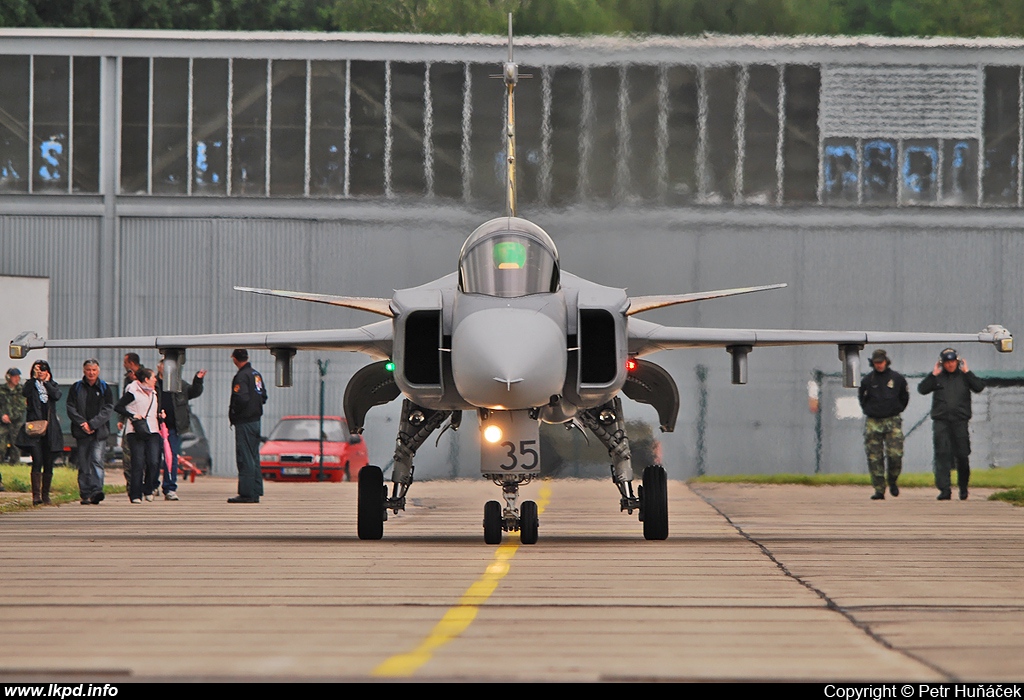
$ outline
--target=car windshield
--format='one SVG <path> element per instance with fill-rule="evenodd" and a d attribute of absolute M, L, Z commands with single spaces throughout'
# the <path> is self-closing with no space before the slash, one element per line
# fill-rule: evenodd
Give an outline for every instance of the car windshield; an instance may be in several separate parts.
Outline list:
<path fill-rule="evenodd" d="M 318 441 L 319 419 L 288 419 L 280 421 L 271 433 L 268 439 L 272 441 Z M 348 439 L 348 431 L 342 421 L 324 419 L 324 425 L 325 441 L 343 442 Z"/>
<path fill-rule="evenodd" d="M 466 243 L 460 258 L 460 281 L 462 292 L 509 298 L 555 292 L 558 288 L 558 258 L 550 239 L 542 230 L 529 222 L 517 220 L 501 220 L 497 223 L 512 222 L 501 227 L 486 224 L 480 227 Z"/>

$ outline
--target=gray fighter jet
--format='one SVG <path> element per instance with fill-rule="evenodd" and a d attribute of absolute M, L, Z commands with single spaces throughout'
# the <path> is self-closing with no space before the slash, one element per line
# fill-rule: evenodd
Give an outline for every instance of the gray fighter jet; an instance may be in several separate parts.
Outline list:
<path fill-rule="evenodd" d="M 514 91 L 520 76 L 513 58 L 510 17 L 508 59 L 502 68 L 507 100 L 507 187 L 505 215 L 482 224 L 464 241 L 456 272 L 424 285 L 396 291 L 392 299 L 351 297 L 240 287 L 243 291 L 365 310 L 388 319 L 357 328 L 276 332 L 48 340 L 26 332 L 10 343 L 10 356 L 18 359 L 35 348 L 157 348 L 163 355 L 170 389 L 176 391 L 186 348 L 266 348 L 275 356 L 277 386 L 291 386 L 291 359 L 298 350 L 335 350 L 361 352 L 377 360 L 353 374 L 343 398 L 349 428 L 361 433 L 368 410 L 404 395 L 390 490 L 385 485 L 382 470 L 374 465 L 360 470 L 358 488 L 358 538 L 381 539 L 387 515 L 405 508 L 416 452 L 437 429 L 459 428 L 464 410 L 478 414 L 481 439 L 481 475 L 501 487 L 504 505 L 494 499 L 484 504 L 484 542 L 498 544 L 504 532 L 518 531 L 522 544 L 536 544 L 539 524 L 537 503 L 519 500 L 519 488 L 540 473 L 539 423 L 564 424 L 592 431 L 607 449 L 622 511 L 639 514 L 646 540 L 667 539 L 669 528 L 666 472 L 661 465 L 643 465 L 642 485 L 633 490 L 634 473 L 620 394 L 656 408 L 662 432 L 673 431 L 680 404 L 677 386 L 667 371 L 641 357 L 664 350 L 721 346 L 731 354 L 733 383 L 747 383 L 747 355 L 753 347 L 816 344 L 836 344 L 842 361 L 845 387 L 859 382 L 859 352 L 866 344 L 979 342 L 994 344 L 999 352 L 1012 352 L 1012 336 L 1003 326 L 991 325 L 979 333 L 940 333 L 729 329 L 663 326 L 635 318 L 639 313 L 667 306 L 778 288 L 783 284 L 676 295 L 629 297 L 623 289 L 601 285 L 563 271 L 554 242 L 541 227 L 516 215 Z"/>

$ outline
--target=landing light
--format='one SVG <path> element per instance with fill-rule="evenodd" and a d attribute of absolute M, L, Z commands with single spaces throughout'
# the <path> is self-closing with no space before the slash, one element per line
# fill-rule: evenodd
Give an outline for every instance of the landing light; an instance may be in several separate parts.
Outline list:
<path fill-rule="evenodd" d="M 490 443 L 496 443 L 500 441 L 502 437 L 502 432 L 501 428 L 495 425 L 491 425 L 486 427 L 483 434 L 486 441 Z"/>

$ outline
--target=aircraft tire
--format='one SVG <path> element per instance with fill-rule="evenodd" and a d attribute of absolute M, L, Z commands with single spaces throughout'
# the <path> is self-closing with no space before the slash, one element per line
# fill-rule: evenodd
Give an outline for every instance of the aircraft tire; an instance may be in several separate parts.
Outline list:
<path fill-rule="evenodd" d="M 668 510 L 667 477 L 665 470 L 659 464 L 646 467 L 643 474 L 643 489 L 641 493 L 641 507 L 643 515 L 643 527 L 645 540 L 665 540 L 668 536 Z"/>
<path fill-rule="evenodd" d="M 385 512 L 385 488 L 383 480 L 383 472 L 379 467 L 368 465 L 362 468 L 358 474 L 357 529 L 359 540 L 380 540 L 383 535 L 383 527 Z"/>
<path fill-rule="evenodd" d="M 533 501 L 523 501 L 521 508 L 520 523 L 520 535 L 521 543 L 525 545 L 537 544 L 538 539 L 539 521 L 537 504 Z"/>
<path fill-rule="evenodd" d="M 493 545 L 500 544 L 502 537 L 502 513 L 501 504 L 497 501 L 489 501 L 485 503 L 483 524 L 484 530 L 484 540 L 486 544 Z"/>

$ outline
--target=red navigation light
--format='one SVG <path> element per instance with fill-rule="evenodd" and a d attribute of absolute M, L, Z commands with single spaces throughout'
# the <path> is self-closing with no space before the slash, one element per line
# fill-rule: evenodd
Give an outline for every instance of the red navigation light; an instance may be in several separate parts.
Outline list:
<path fill-rule="evenodd" d="M 638 365 L 637 359 L 629 358 L 626 362 L 627 371 L 631 372 L 637 369 Z"/>

